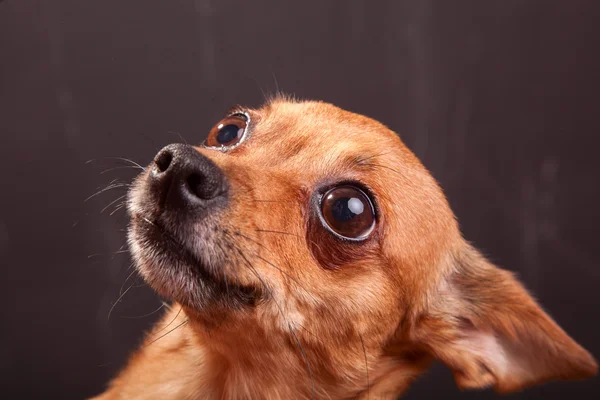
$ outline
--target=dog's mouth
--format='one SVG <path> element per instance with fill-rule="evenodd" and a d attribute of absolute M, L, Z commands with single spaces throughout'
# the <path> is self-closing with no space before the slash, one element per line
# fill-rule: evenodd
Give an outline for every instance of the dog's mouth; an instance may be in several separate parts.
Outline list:
<path fill-rule="evenodd" d="M 148 283 L 152 287 L 162 296 L 198 311 L 214 306 L 229 307 L 254 306 L 262 296 L 260 288 L 253 285 L 243 284 L 225 272 L 226 257 L 234 257 L 225 253 L 220 257 L 200 257 L 198 249 L 190 249 L 190 244 L 165 227 L 159 220 L 140 216 L 132 216 L 130 230 L 130 244 L 136 249 L 133 253 L 139 270 Z"/>
<path fill-rule="evenodd" d="M 144 217 L 137 218 L 133 217 L 134 224 L 137 224 L 145 234 L 144 239 L 156 250 L 160 252 L 168 252 L 170 256 L 181 259 L 181 261 L 192 266 L 197 266 L 199 273 L 209 275 L 208 270 L 204 263 L 200 258 L 196 256 L 182 243 L 171 233 L 163 227 L 159 221 Z"/>

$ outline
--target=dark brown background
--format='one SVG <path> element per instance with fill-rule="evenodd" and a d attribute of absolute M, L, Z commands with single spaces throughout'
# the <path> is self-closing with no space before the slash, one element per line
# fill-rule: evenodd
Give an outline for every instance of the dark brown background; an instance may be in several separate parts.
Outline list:
<path fill-rule="evenodd" d="M 115 160 L 85 161 L 114 156 L 129 157 L 145 165 L 164 144 L 180 140 L 177 134 L 198 143 L 228 106 L 239 102 L 257 107 L 262 101 L 261 89 L 271 93 L 276 87 L 302 98 L 322 99 L 381 120 L 399 133 L 442 183 L 466 235 L 498 263 L 517 272 L 558 323 L 598 357 L 600 353 L 599 301 L 600 287 L 597 246 L 600 201 L 598 155 L 600 71 L 600 1 L 555 0 L 334 2 L 317 0 L 295 2 L 180 0 L 7 0 L 0 3 L 0 253 L 2 280 L 0 295 L 0 391 L 14 398 L 82 398 L 100 391 L 157 315 L 132 320 L 157 308 L 159 301 L 145 286 L 131 288 L 106 321 L 108 313 L 129 273 L 127 254 L 114 254 L 124 243 L 125 220 L 122 210 L 111 216 L 101 208 L 125 192 L 121 189 L 106 192 L 87 202 L 82 201 L 114 178 L 131 179 L 134 170 L 100 171 L 120 164 Z M 448 370 L 439 365 L 412 387 L 406 399 L 496 399 L 492 391 L 459 393 Z M 515 399 L 600 399 L 600 381 L 596 379 L 581 383 L 553 383 L 508 397 Z"/>

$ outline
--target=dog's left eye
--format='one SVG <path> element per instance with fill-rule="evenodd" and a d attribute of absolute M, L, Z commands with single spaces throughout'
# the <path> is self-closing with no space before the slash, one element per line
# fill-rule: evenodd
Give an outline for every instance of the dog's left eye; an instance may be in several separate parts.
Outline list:
<path fill-rule="evenodd" d="M 209 147 L 218 147 L 216 148 L 232 146 L 240 142 L 243 138 L 247 128 L 248 118 L 245 114 L 235 114 L 222 120 L 212 128 L 206 140 L 205 145 Z"/>
<path fill-rule="evenodd" d="M 367 238 L 372 231 L 375 225 L 375 213 L 373 205 L 369 197 L 361 190 L 356 187 L 348 185 L 342 185 L 334 188 L 325 193 L 321 202 L 321 211 L 325 224 L 335 233 L 347 239 L 358 240 Z"/>

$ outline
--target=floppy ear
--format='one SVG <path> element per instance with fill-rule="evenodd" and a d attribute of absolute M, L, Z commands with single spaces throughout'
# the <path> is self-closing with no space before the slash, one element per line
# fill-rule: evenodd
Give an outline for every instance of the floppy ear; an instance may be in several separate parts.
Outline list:
<path fill-rule="evenodd" d="M 499 392 L 508 392 L 552 380 L 584 379 L 597 373 L 597 363 L 591 355 L 568 336 L 535 302 L 519 282 L 509 272 L 493 266 L 471 247 L 467 246 L 458 259 L 454 260 L 450 271 L 441 283 L 430 308 L 419 320 L 415 332 L 419 342 L 431 353 L 452 370 L 458 386 L 462 388 L 480 388 L 492 386 Z"/>

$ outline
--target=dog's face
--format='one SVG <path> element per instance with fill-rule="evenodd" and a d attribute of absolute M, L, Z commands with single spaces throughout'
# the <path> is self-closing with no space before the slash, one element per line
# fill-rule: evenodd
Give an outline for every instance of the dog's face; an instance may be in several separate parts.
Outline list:
<path fill-rule="evenodd" d="M 196 324 L 221 333 L 211 336 L 211 344 L 222 351 L 235 340 L 280 342 L 291 350 L 300 369 L 308 369 L 312 386 L 342 385 L 348 393 L 379 384 L 382 390 L 399 391 L 402 386 L 393 374 L 415 375 L 435 356 L 454 369 L 459 385 L 467 387 L 492 385 L 508 390 L 556 377 L 587 376 L 595 370 L 595 362 L 545 315 L 511 276 L 489 264 L 463 241 L 451 210 L 434 179 L 394 133 L 376 121 L 318 102 L 293 102 L 279 99 L 257 110 L 236 108 L 212 129 L 204 146 L 168 145 L 138 178 L 129 195 L 128 208 L 131 219 L 129 243 L 140 273 L 159 294 L 182 305 L 188 318 Z M 541 367 L 536 356 L 518 357 L 524 346 L 545 352 L 549 342 L 561 340 L 544 354 Z M 559 356 L 566 368 L 554 365 Z"/>

